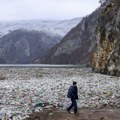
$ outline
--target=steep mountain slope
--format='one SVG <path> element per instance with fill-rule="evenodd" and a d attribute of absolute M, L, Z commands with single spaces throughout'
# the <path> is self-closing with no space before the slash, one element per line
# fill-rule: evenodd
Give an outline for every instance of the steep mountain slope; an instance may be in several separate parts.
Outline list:
<path fill-rule="evenodd" d="M 7 62 L 3 59 L 1 58 L 0 58 L 0 64 L 3 64 Z"/>
<path fill-rule="evenodd" d="M 118 0 L 108 0 L 102 7 L 104 8 L 101 12 L 98 20 L 96 36 L 97 36 L 97 48 L 93 56 L 92 61 L 92 67 L 94 71 L 103 73 L 113 75 L 120 76 L 120 1 Z"/>
<path fill-rule="evenodd" d="M 61 42 L 51 49 L 49 53 L 41 60 L 43 61 L 37 60 L 38 63 L 43 63 L 60 64 L 75 64 L 79 63 L 80 64 L 88 64 L 90 61 L 90 57 L 92 52 L 93 52 L 95 44 L 96 38 L 95 34 L 96 26 L 96 21 L 98 17 L 100 9 L 98 9 L 90 15 L 82 19 L 82 21 L 74 28 L 63 38 Z"/>
<path fill-rule="evenodd" d="M 6 35 L 0 39 L 0 57 L 8 62 L 5 63 L 21 63 L 19 64 L 27 63 L 31 63 L 36 59 L 39 57 L 43 56 L 48 50 L 60 41 L 61 37 L 59 36 L 54 36 L 54 37 L 47 34 L 43 32 L 34 31 L 20 30 L 16 30 Z M 0 62 L 3 63 L 5 62 Z"/>
<path fill-rule="evenodd" d="M 18 21 L 4 22 L 0 22 L 0 35 L 1 37 L 10 32 L 15 30 L 22 29 L 31 30 L 42 31 L 47 32 L 45 33 L 55 36 L 53 35 L 58 35 L 62 37 L 66 35 L 64 34 L 68 34 L 66 33 L 72 29 L 70 28 L 72 28 L 78 24 L 81 20 L 81 18 L 74 18 L 76 19 L 66 20 L 58 20 L 60 21 L 56 20 L 57 21 L 51 20 L 30 20 Z"/>

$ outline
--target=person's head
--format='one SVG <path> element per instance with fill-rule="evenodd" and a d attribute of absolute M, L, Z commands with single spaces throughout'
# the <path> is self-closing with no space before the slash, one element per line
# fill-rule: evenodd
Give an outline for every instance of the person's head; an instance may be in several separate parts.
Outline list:
<path fill-rule="evenodd" d="M 73 85 L 74 86 L 78 85 L 77 84 L 74 80 Z"/>

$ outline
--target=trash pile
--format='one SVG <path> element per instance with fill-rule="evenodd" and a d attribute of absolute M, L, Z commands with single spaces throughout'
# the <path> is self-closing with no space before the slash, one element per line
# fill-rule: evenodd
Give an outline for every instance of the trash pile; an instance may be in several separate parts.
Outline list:
<path fill-rule="evenodd" d="M 23 80 L 16 78 L 18 79 L 9 79 L 9 78 L 3 81 L 0 81 L 0 119 L 3 120 L 23 120 L 28 117 L 33 112 L 37 112 L 41 111 L 45 109 L 66 109 L 70 102 L 70 100 L 66 98 L 66 95 L 69 87 L 72 83 L 73 81 L 77 81 L 78 88 L 79 92 L 79 96 L 78 105 L 81 108 L 93 108 L 114 107 L 120 108 L 120 78 L 107 76 L 89 72 L 86 72 L 81 69 L 74 69 L 76 70 L 70 69 L 69 70 L 63 69 L 45 69 L 43 70 L 45 74 L 41 75 L 43 76 L 38 78 L 31 76 L 30 80 Z M 27 70 L 24 70 L 25 75 L 27 72 Z M 29 72 L 31 72 L 30 70 L 29 68 Z M 57 71 L 59 72 L 54 72 Z"/>

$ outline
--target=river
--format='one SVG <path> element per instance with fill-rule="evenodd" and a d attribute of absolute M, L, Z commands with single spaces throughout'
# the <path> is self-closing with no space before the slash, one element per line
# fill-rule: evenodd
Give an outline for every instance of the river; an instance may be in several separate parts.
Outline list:
<path fill-rule="evenodd" d="M 0 64 L 0 68 L 81 68 L 86 66 L 82 65 L 74 65 L 68 64 L 70 65 L 61 65 L 47 64 Z"/>

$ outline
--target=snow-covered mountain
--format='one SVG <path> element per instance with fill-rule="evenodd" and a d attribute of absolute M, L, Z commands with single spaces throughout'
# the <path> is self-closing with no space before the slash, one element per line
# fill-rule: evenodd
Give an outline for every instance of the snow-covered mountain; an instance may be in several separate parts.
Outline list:
<path fill-rule="evenodd" d="M 0 22 L 0 63 L 18 63 L 20 64 L 27 63 L 31 63 L 37 59 L 40 58 L 46 54 L 49 49 L 60 42 L 64 35 L 66 35 L 68 31 L 77 25 L 81 20 L 81 18 L 76 18 L 76 19 L 60 21 L 42 21 L 38 20 L 20 21 L 4 22 Z"/>
<path fill-rule="evenodd" d="M 80 22 L 82 18 L 74 18 L 76 19 L 66 20 L 55 20 L 57 21 L 53 20 L 32 20 L 16 21 L 10 21 L 0 22 L 0 37 L 1 37 L 7 34 L 12 31 L 20 29 L 33 30 L 40 31 L 44 31 L 44 32 L 54 36 L 54 35 L 58 35 L 62 37 L 74 27 Z"/>

